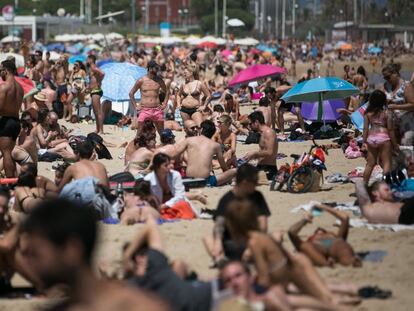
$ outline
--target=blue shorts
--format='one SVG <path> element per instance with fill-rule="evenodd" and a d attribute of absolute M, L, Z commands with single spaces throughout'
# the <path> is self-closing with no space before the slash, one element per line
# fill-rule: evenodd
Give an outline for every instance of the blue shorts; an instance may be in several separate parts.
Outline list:
<path fill-rule="evenodd" d="M 217 179 L 215 175 L 211 175 L 207 178 L 206 179 L 206 184 L 212 187 L 216 187 L 217 185 Z"/>

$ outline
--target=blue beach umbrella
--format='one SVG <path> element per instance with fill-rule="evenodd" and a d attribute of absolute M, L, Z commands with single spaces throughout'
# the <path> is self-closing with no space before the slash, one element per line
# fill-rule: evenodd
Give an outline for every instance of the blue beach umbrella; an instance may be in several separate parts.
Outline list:
<path fill-rule="evenodd" d="M 281 97 L 286 102 L 318 102 L 318 121 L 322 121 L 323 111 L 323 101 L 333 99 L 342 99 L 359 93 L 359 89 L 350 83 L 337 77 L 328 77 L 324 78 L 317 78 L 305 81 L 296 85 Z"/>
<path fill-rule="evenodd" d="M 59 51 L 61 52 L 65 50 L 65 46 L 61 43 L 53 43 L 46 46 L 47 51 Z"/>
<path fill-rule="evenodd" d="M 382 52 L 382 48 L 378 47 L 374 47 L 376 46 L 368 48 L 368 53 L 371 54 L 378 54 Z"/>
<path fill-rule="evenodd" d="M 96 62 L 98 63 L 96 63 L 98 67 L 102 67 L 103 65 L 111 63 L 116 62 L 115 60 L 111 59 L 103 59 L 98 61 Z"/>
<path fill-rule="evenodd" d="M 100 67 L 105 74 L 105 76 L 102 82 L 103 98 L 110 100 L 114 102 L 118 102 L 129 101 L 129 93 L 136 81 L 147 74 L 147 70 L 143 68 L 126 62 L 120 63 L 113 62 L 105 64 Z M 140 94 L 138 91 L 135 95 L 135 99 L 140 99 Z"/>
<path fill-rule="evenodd" d="M 87 58 L 86 56 L 82 55 L 73 55 L 75 56 L 71 56 L 68 61 L 70 63 L 68 64 L 73 64 L 78 61 L 85 62 Z"/>

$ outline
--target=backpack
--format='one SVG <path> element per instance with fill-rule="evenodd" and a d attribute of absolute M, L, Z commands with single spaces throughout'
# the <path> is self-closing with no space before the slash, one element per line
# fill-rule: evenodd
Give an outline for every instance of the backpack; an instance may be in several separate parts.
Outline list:
<path fill-rule="evenodd" d="M 245 141 L 245 144 L 258 144 L 260 140 L 261 136 L 261 134 L 260 133 L 251 131 L 248 135 Z"/>
<path fill-rule="evenodd" d="M 95 133 L 89 133 L 87 136 L 87 140 L 88 140 L 93 144 L 96 154 L 97 152 L 98 158 L 99 159 L 112 159 L 112 158 L 111 154 L 107 148 L 103 143 L 103 138 L 99 135 Z"/>

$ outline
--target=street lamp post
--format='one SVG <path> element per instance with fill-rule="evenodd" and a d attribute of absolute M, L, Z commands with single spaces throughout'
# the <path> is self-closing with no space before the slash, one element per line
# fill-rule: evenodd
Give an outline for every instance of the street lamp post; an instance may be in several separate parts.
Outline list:
<path fill-rule="evenodd" d="M 136 31 L 136 2 L 135 0 L 131 0 L 131 26 L 132 34 L 134 35 Z M 133 45 L 134 47 L 134 52 L 135 50 L 135 43 Z M 135 42 L 135 38 L 134 37 L 134 42 Z M 99 0 L 101 1 L 103 0 Z"/>
<path fill-rule="evenodd" d="M 148 32 L 149 26 L 149 0 L 145 0 L 145 31 Z"/>
<path fill-rule="evenodd" d="M 226 17 L 227 11 L 226 13 L 227 9 L 227 0 L 223 0 L 223 25 L 222 36 L 225 40 L 226 34 Z"/>
<path fill-rule="evenodd" d="M 282 3 L 282 40 L 286 39 L 285 38 L 285 31 L 286 15 L 286 0 L 283 0 Z"/>
<path fill-rule="evenodd" d="M 184 20 L 184 24 L 185 32 L 188 33 L 188 16 L 189 12 L 188 8 L 184 8 L 183 10 Z"/>
<path fill-rule="evenodd" d="M 296 5 L 297 5 L 295 0 L 293 0 L 292 11 L 292 38 L 295 34 L 295 30 L 296 31 L 295 27 L 296 25 L 295 26 L 296 18 Z"/>
<path fill-rule="evenodd" d="M 268 25 L 267 26 L 268 29 L 267 30 L 269 37 L 270 40 L 271 38 L 270 39 L 271 35 L 271 29 L 272 17 L 268 15 L 267 18 Z"/>
<path fill-rule="evenodd" d="M 279 37 L 279 0 L 274 0 L 276 1 L 275 6 L 275 31 L 276 39 L 280 38 Z"/>
<path fill-rule="evenodd" d="M 215 0 L 215 36 L 218 37 L 218 0 Z"/>

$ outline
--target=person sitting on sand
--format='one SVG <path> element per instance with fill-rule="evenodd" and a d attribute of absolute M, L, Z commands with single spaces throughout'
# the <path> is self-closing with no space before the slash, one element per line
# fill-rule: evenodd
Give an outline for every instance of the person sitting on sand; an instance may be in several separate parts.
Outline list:
<path fill-rule="evenodd" d="M 200 127 L 198 127 L 195 121 L 191 120 L 188 120 L 184 121 L 184 129 L 186 136 L 185 134 L 186 139 L 187 137 L 191 137 L 198 136 L 199 134 Z"/>
<path fill-rule="evenodd" d="M 49 111 L 46 109 L 40 109 L 38 115 L 38 123 L 36 127 L 36 133 L 35 135 L 37 143 L 38 153 L 39 156 L 43 155 L 46 152 L 55 153 L 61 156 L 66 160 L 75 160 L 76 157 L 73 150 L 70 146 L 68 142 L 65 138 L 57 138 L 60 134 L 58 131 L 50 129 L 49 120 Z"/>
<path fill-rule="evenodd" d="M 253 131 L 260 133 L 259 150 L 246 153 L 243 158 L 244 160 L 249 161 L 257 159 L 258 161 L 257 167 L 260 171 L 264 171 L 268 180 L 272 180 L 276 176 L 277 172 L 276 160 L 278 149 L 278 143 L 276 139 L 276 134 L 270 127 L 266 126 L 263 114 L 259 111 L 255 111 L 249 115 L 250 127 Z"/>
<path fill-rule="evenodd" d="M 38 169 L 36 164 L 32 163 L 26 163 L 21 166 L 21 173 L 28 172 L 33 175 L 35 176 L 36 186 L 38 188 L 43 190 L 47 198 L 55 198 L 57 195 L 58 191 L 58 187 L 48 178 L 47 177 L 38 175 Z"/>
<path fill-rule="evenodd" d="M 139 148 L 132 154 L 128 163 L 127 163 L 125 171 L 129 172 L 137 179 L 145 175 L 149 172 L 149 167 L 154 154 L 154 150 L 156 145 L 156 137 L 155 133 L 151 133 L 143 132 L 135 139 L 135 143 Z"/>
<path fill-rule="evenodd" d="M 44 189 L 37 186 L 36 181 L 36 176 L 30 171 L 24 171 L 19 175 L 15 190 L 15 198 L 14 209 L 20 212 L 29 213 L 35 208 L 44 200 L 46 195 Z"/>
<path fill-rule="evenodd" d="M 377 181 L 370 185 L 367 190 L 363 180 L 355 180 L 355 188 L 359 206 L 363 216 L 367 219 L 369 223 L 388 224 L 400 224 L 409 225 L 414 224 L 414 211 L 413 207 L 414 203 L 414 197 L 398 202 L 394 201 L 390 187 L 385 181 Z"/>
<path fill-rule="evenodd" d="M 260 112 L 264 115 L 265 121 L 266 126 L 271 127 L 271 110 L 269 106 L 270 104 L 269 98 L 265 96 L 259 99 L 259 107 L 254 110 Z"/>
<path fill-rule="evenodd" d="M 206 120 L 201 123 L 201 136 L 189 137 L 177 145 L 177 153 L 181 154 L 187 151 L 187 163 L 186 176 L 192 178 L 202 178 L 206 180 L 207 184 L 213 186 L 220 186 L 230 182 L 236 173 L 236 169 L 232 169 L 228 170 L 224 160 L 220 145 L 211 139 L 216 131 L 214 123 L 210 120 Z M 213 175 L 211 174 L 212 170 L 212 160 L 213 156 L 217 156 L 217 159 L 223 172 L 224 173 Z"/>
<path fill-rule="evenodd" d="M 129 280 L 129 284 L 148 290 L 156 294 L 169 303 L 173 310 L 193 310 L 206 311 L 211 310 L 213 294 L 213 286 L 211 282 L 196 281 L 187 281 L 180 277 L 172 268 L 166 255 L 158 226 L 154 220 L 150 216 L 144 228 L 139 230 L 133 239 L 126 248 L 123 254 L 123 264 L 126 274 L 130 276 Z"/>
<path fill-rule="evenodd" d="M 204 237 L 203 241 L 208 253 L 213 259 L 215 264 L 225 257 L 231 259 L 241 259 L 245 251 L 246 247 L 235 248 L 230 238 L 228 229 L 225 225 L 225 218 L 224 216 L 229 204 L 236 198 L 243 198 L 251 201 L 256 211 L 260 231 L 267 232 L 268 217 L 271 215 L 269 208 L 263 195 L 256 189 L 258 178 L 258 172 L 256 168 L 249 164 L 244 164 L 238 168 L 236 176 L 236 183 L 232 190 L 223 195 L 218 204 L 214 217 L 215 224 L 213 230 L 213 236 L 209 235 Z"/>
<path fill-rule="evenodd" d="M 120 217 L 121 224 L 128 225 L 132 225 L 138 223 L 145 223 L 150 216 L 157 220 L 159 219 L 160 202 L 156 196 L 152 194 L 151 190 L 151 186 L 150 182 L 141 179 L 136 182 L 134 187 L 132 191 L 124 190 L 123 197 L 124 207 Z"/>
<path fill-rule="evenodd" d="M 6 294 L 7 291 L 12 289 L 11 284 L 11 280 L 15 273 L 18 273 L 35 286 L 38 290 L 42 290 L 40 284 L 38 281 L 29 270 L 29 268 L 23 259 L 19 244 L 21 245 L 24 241 L 20 239 L 19 231 L 20 227 L 20 223 L 18 220 L 15 224 L 10 216 L 9 209 L 10 192 L 8 188 L 2 186 L 0 189 L 0 236 L 1 234 L 0 243 L 0 272 L 1 274 L 0 283 L 2 294 Z"/>
<path fill-rule="evenodd" d="M 79 186 L 85 181 L 89 179 L 104 186 L 109 186 L 108 175 L 105 166 L 101 163 L 97 161 L 93 161 L 94 147 L 88 140 L 79 144 L 77 152 L 78 154 L 78 161 L 69 167 L 67 168 L 59 185 L 59 193 L 65 188 L 63 187 L 69 186 L 67 189 Z M 83 191 L 87 191 L 89 189 L 83 189 Z"/>
<path fill-rule="evenodd" d="M 21 233 L 27 241 L 21 246 L 25 261 L 28 265 L 32 273 L 38 277 L 46 289 L 59 285 L 66 286 L 68 297 L 49 306 L 50 310 L 104 310 L 113 311 L 118 310 L 141 311 L 146 310 L 165 311 L 170 309 L 159 298 L 149 293 L 134 289 L 118 282 L 96 279 L 91 267 L 93 251 L 98 235 L 95 211 L 91 208 L 81 206 L 62 200 L 47 201 L 32 212 L 21 226 Z"/>
<path fill-rule="evenodd" d="M 137 133 L 137 135 L 133 140 L 128 143 L 125 152 L 124 160 L 124 164 L 127 165 L 131 158 L 132 154 L 140 148 L 137 144 L 139 135 L 143 133 L 152 134 L 156 137 L 156 130 L 155 126 L 151 120 L 145 120 L 143 126 L 141 133 Z M 135 129 L 132 124 L 131 126 L 131 130 Z"/>
<path fill-rule="evenodd" d="M 181 126 L 176 120 L 175 122 L 174 114 L 173 114 L 170 112 L 166 114 L 164 124 L 164 129 L 169 129 L 175 131 L 182 131 L 183 128 Z"/>
<path fill-rule="evenodd" d="M 335 262 L 345 266 L 352 265 L 358 267 L 362 265 L 360 258 L 355 254 L 351 245 L 347 242 L 347 238 L 349 229 L 349 217 L 344 213 L 336 210 L 324 204 L 319 204 L 313 207 L 315 211 L 325 211 L 331 214 L 335 217 L 340 220 L 340 225 L 338 233 L 330 232 L 322 228 L 317 228 L 313 234 L 305 241 L 302 241 L 299 235 L 300 230 L 307 224 L 312 222 L 313 216 L 309 214 L 301 220 L 291 226 L 288 232 L 291 240 L 296 249 L 309 257 L 315 266 L 333 266 Z"/>
<path fill-rule="evenodd" d="M 228 167 L 237 167 L 236 150 L 237 143 L 236 139 L 236 135 L 231 131 L 232 120 L 229 115 L 223 115 L 217 120 L 218 126 L 218 130 L 213 137 L 213 141 L 219 143 L 222 149 L 224 159 Z"/>

